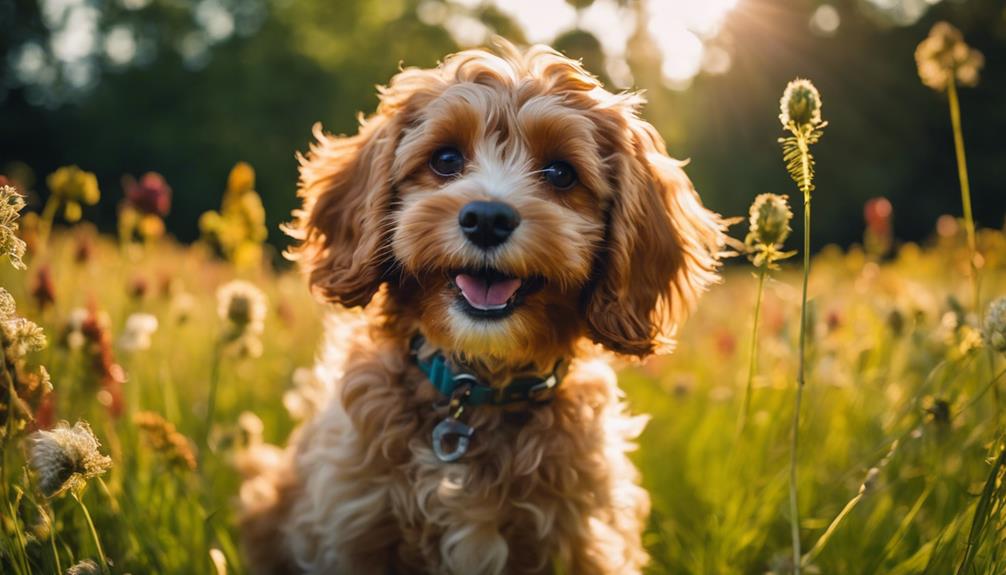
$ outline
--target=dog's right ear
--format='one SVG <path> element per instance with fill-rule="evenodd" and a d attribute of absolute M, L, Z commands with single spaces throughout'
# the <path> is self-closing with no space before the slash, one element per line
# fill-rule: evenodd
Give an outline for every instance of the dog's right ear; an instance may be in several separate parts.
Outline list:
<path fill-rule="evenodd" d="M 392 164 L 400 130 L 396 116 L 380 113 L 362 123 L 357 134 L 349 137 L 335 136 L 323 132 L 320 124 L 314 124 L 313 133 L 316 140 L 306 155 L 298 155 L 300 174 L 298 195 L 303 201 L 302 208 L 294 212 L 294 220 L 284 231 L 300 242 L 288 251 L 287 256 L 299 262 L 314 292 L 326 301 L 349 307 L 367 305 L 384 281 L 387 255 L 385 234 L 392 196 Z"/>

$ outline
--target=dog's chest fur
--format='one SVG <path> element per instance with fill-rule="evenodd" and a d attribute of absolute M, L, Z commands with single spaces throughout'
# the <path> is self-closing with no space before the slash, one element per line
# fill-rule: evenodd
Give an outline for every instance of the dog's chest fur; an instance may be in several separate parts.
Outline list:
<path fill-rule="evenodd" d="M 466 421 L 477 430 L 469 451 L 457 463 L 442 463 L 431 450 L 432 428 L 444 415 L 433 407 L 438 396 L 402 348 L 391 343 L 363 346 L 352 351 L 330 406 L 302 429 L 293 448 L 293 473 L 288 496 L 292 499 L 283 530 L 295 562 L 310 573 L 548 573 L 556 559 L 575 568 L 584 547 L 608 540 L 612 548 L 595 550 L 621 566 L 635 565 L 645 558 L 640 545 L 625 545 L 625 538 L 638 531 L 648 509 L 648 497 L 637 484 L 637 474 L 625 454 L 645 421 L 627 416 L 618 400 L 613 371 L 601 362 L 574 362 L 551 403 L 527 407 L 523 413 L 506 413 L 498 407 L 471 408 Z M 590 564 L 571 571 L 590 574 Z"/>

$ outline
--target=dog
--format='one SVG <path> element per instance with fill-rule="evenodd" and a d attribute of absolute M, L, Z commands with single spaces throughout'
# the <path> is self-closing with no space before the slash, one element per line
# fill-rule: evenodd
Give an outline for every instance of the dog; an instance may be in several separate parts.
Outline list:
<path fill-rule="evenodd" d="M 680 162 L 669 157 L 658 131 L 637 116 L 643 100 L 638 93 L 609 93 L 580 63 L 540 44 L 523 52 L 502 40 L 494 51 L 468 50 L 450 56 L 434 69 L 405 68 L 379 89 L 380 105 L 353 136 L 336 137 L 314 128 L 316 141 L 300 160 L 299 197 L 304 201 L 287 230 L 297 241 L 291 250 L 318 299 L 342 309 L 363 308 L 365 319 L 349 334 L 326 340 L 319 357 L 331 399 L 294 433 L 286 449 L 248 460 L 240 496 L 242 539 L 253 573 L 412 574 L 634 574 L 649 561 L 641 539 L 650 500 L 628 455 L 647 420 L 628 415 L 610 360 L 643 358 L 670 349 L 676 329 L 703 290 L 717 280 L 724 235 L 724 220 L 703 206 Z"/>

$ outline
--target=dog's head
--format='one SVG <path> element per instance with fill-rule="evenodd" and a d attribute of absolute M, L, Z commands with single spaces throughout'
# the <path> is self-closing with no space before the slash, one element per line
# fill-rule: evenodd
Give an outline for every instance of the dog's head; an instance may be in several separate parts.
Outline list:
<path fill-rule="evenodd" d="M 723 226 L 718 216 L 704 208 L 679 163 L 668 157 L 658 132 L 636 115 L 642 100 L 638 95 L 608 93 L 580 64 L 540 45 L 523 54 L 505 44 L 498 55 L 476 49 L 453 55 L 435 70 L 405 69 L 381 89 L 377 114 L 363 121 L 356 136 L 332 137 L 315 128 L 316 143 L 301 161 L 300 195 L 305 202 L 290 230 L 300 242 L 291 252 L 300 260 L 316 293 L 325 300 L 347 306 L 366 306 L 384 283 L 395 314 L 410 316 L 432 342 L 468 356 L 524 360 L 565 354 L 582 335 L 619 354 L 644 357 L 668 343 L 674 328 L 696 296 L 714 279 Z"/>

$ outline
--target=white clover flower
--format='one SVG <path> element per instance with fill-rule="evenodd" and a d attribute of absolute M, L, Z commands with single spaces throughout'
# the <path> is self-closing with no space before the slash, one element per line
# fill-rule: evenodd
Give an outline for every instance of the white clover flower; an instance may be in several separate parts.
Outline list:
<path fill-rule="evenodd" d="M 1006 296 L 995 299 L 989 304 L 984 322 L 983 337 L 986 345 L 999 352 L 1006 353 Z"/>
<path fill-rule="evenodd" d="M 811 81 L 798 78 L 789 82 L 780 101 L 780 112 L 779 119 L 785 128 L 791 123 L 799 127 L 820 125 L 822 121 L 821 111 L 822 103 L 820 95 L 817 89 Z"/>
<path fill-rule="evenodd" d="M 151 344 L 151 336 L 155 333 L 158 328 L 158 321 L 156 317 L 150 314 L 144 313 L 134 313 L 127 318 L 124 330 L 119 343 L 124 350 L 131 351 L 145 350 L 150 348 Z"/>
<path fill-rule="evenodd" d="M 239 415 L 238 422 L 238 426 L 241 431 L 242 436 L 245 446 L 259 445 L 263 443 L 264 425 L 262 421 L 255 413 L 248 411 L 244 411 Z"/>
<path fill-rule="evenodd" d="M 62 422 L 50 431 L 37 431 L 30 436 L 29 463 L 37 478 L 40 490 L 45 497 L 53 497 L 71 489 L 81 486 L 90 478 L 103 474 L 112 466 L 112 460 L 99 452 L 100 443 L 86 422 L 79 421 L 71 428 L 66 422 Z"/>

